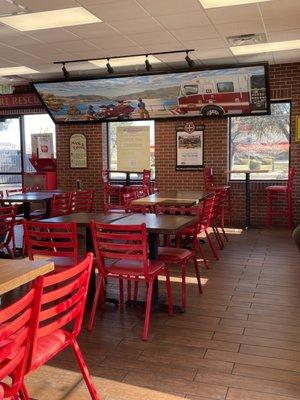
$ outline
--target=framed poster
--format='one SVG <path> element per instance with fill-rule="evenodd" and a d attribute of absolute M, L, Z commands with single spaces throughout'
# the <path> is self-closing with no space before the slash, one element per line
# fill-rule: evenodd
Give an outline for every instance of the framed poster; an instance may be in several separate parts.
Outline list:
<path fill-rule="evenodd" d="M 197 170 L 203 168 L 203 137 L 204 125 L 196 125 L 191 122 L 189 122 L 184 125 L 176 127 L 176 139 L 177 155 L 176 170 Z"/>
<path fill-rule="evenodd" d="M 300 115 L 297 115 L 296 118 L 296 125 L 295 140 L 298 142 L 300 142 Z"/>
<path fill-rule="evenodd" d="M 70 138 L 70 168 L 87 168 L 87 148 L 86 137 L 82 134 L 73 134 Z"/>

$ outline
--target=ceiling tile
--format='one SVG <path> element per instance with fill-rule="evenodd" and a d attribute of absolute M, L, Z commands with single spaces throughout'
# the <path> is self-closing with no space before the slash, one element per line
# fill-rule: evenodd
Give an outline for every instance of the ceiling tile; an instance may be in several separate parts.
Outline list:
<path fill-rule="evenodd" d="M 3 36 L 0 33 L 0 42 L 4 44 L 7 44 L 13 47 L 15 46 L 32 45 L 41 43 L 38 40 L 27 35 L 21 34 L 15 34 L 15 36 L 9 36 L 9 38 L 5 37 L 1 37 Z"/>
<path fill-rule="evenodd" d="M 33 0 L 18 0 L 18 2 L 26 7 L 29 11 L 30 12 L 37 12 L 54 10 L 73 7 L 78 7 L 78 2 L 75 0 L 53 0 L 49 1 Z"/>
<path fill-rule="evenodd" d="M 87 39 L 97 37 L 109 37 L 116 34 L 116 30 L 106 24 L 102 22 L 103 23 L 96 23 L 83 25 L 79 25 L 66 28 L 64 29 L 82 38 Z"/>
<path fill-rule="evenodd" d="M 88 50 L 97 51 L 98 47 L 94 44 L 86 40 L 78 40 L 76 41 L 67 41 L 57 42 L 56 45 L 57 48 L 64 51 L 74 52 L 75 51 Z"/>
<path fill-rule="evenodd" d="M 236 61 L 234 57 L 220 57 L 222 58 L 218 58 L 206 59 L 202 60 L 202 64 L 205 66 L 218 66 L 216 65 L 222 66 L 227 65 L 236 64 Z"/>
<path fill-rule="evenodd" d="M 228 48 L 220 48 L 218 49 L 211 49 L 201 50 L 193 52 L 193 53 L 195 57 L 196 58 L 202 61 L 213 58 L 218 58 L 225 57 L 223 58 L 229 57 L 233 57 L 233 56 L 231 52 Z"/>
<path fill-rule="evenodd" d="M 39 55 L 46 54 L 44 55 L 54 54 L 60 51 L 57 46 L 58 45 L 51 44 L 47 44 L 47 46 L 44 45 L 46 44 L 40 43 L 39 44 L 19 46 L 16 46 L 16 49 L 23 52 L 35 55 Z"/>
<path fill-rule="evenodd" d="M 146 9 L 151 15 L 156 16 L 164 15 L 169 14 L 183 13 L 189 11 L 198 11 L 202 9 L 198 0 L 163 0 L 165 1 L 159 0 L 138 0 L 138 3 Z"/>
<path fill-rule="evenodd" d="M 157 44 L 157 38 L 159 38 L 159 43 L 167 43 L 178 42 L 174 37 L 174 36 L 167 31 L 161 31 L 157 31 L 154 35 L 153 32 L 148 32 L 142 33 L 138 35 L 128 35 L 129 38 L 133 40 L 140 45 L 155 44 Z"/>
<path fill-rule="evenodd" d="M 266 28 L 267 31 L 278 31 L 283 30 L 298 29 L 300 24 L 300 13 L 296 14 L 279 16 L 278 18 L 264 18 L 264 21 Z"/>
<path fill-rule="evenodd" d="M 177 42 L 172 42 L 170 43 L 166 42 L 168 43 L 164 43 L 148 44 L 144 46 L 143 47 L 145 52 L 148 53 L 160 52 L 171 51 L 182 50 L 184 46 L 181 43 Z M 156 57 L 160 59 L 160 56 L 158 56 Z M 181 57 L 182 59 L 182 54 Z"/>
<path fill-rule="evenodd" d="M 256 4 L 247 4 L 249 5 L 230 6 L 226 7 L 226 12 L 223 7 L 219 7 L 205 10 L 212 23 L 217 24 L 235 22 L 245 21 L 252 20 L 261 20 L 259 9 Z"/>
<path fill-rule="evenodd" d="M 35 31 L 28 31 L 28 35 L 29 35 L 34 38 L 46 43 L 66 41 L 76 40 L 80 38 L 76 35 L 66 29 L 62 28 L 56 28 L 54 29 L 47 29 Z"/>
<path fill-rule="evenodd" d="M 200 25 L 198 26 L 189 28 L 189 29 L 184 28 L 178 29 L 173 29 L 169 30 L 177 39 L 182 41 L 189 40 L 197 40 L 211 38 L 215 38 L 220 37 L 218 33 L 212 25 Z"/>
<path fill-rule="evenodd" d="M 263 33 L 264 31 L 264 27 L 262 22 L 260 21 L 247 21 L 247 23 L 243 22 L 239 22 L 223 24 L 216 24 L 215 26 L 218 32 L 225 37 L 233 35 L 249 34 L 254 33 Z"/>
<path fill-rule="evenodd" d="M 189 29 L 191 27 L 202 25 L 209 25 L 210 22 L 204 11 L 198 11 L 196 12 L 188 12 L 177 14 L 172 14 L 161 16 L 157 16 L 156 19 L 166 28 L 172 30 L 181 28 L 185 28 Z"/>
<path fill-rule="evenodd" d="M 196 50 L 203 50 L 214 49 L 223 48 L 228 45 L 227 44 L 224 39 L 218 38 L 212 38 L 214 39 L 194 40 L 188 41 L 183 41 L 183 44 L 188 48 L 192 48 Z"/>
<path fill-rule="evenodd" d="M 96 6 L 92 5 L 86 7 L 90 12 L 105 22 L 117 21 L 122 20 L 129 20 L 134 17 L 139 18 L 147 17 L 149 15 L 133 0 L 121 0 L 123 1 L 118 1 L 110 4 L 104 3 Z"/>
<path fill-rule="evenodd" d="M 145 18 L 139 18 L 128 20 L 112 22 L 109 24 L 120 32 L 124 34 L 138 34 L 141 32 L 155 32 L 161 30 L 162 28 L 153 18 L 149 17 Z"/>
<path fill-rule="evenodd" d="M 293 40 L 300 39 L 300 28 L 298 29 L 291 30 L 272 32 L 268 32 L 268 38 L 270 42 L 279 41 Z"/>
<path fill-rule="evenodd" d="M 101 49 L 111 49 L 123 47 L 129 47 L 133 45 L 136 45 L 136 43 L 129 39 L 119 34 L 114 34 L 114 36 L 112 36 L 107 40 L 103 40 L 100 38 L 98 39 L 94 38 L 90 39 L 90 42 L 96 46 Z"/>
<path fill-rule="evenodd" d="M 298 0 L 271 0 L 273 1 L 259 3 L 259 6 L 261 10 L 264 19 L 265 18 L 279 18 L 282 16 L 286 15 L 299 14 L 300 12 L 300 1 Z"/>
<path fill-rule="evenodd" d="M 273 63 L 274 61 L 273 57 L 273 53 L 261 53 L 259 54 L 246 55 L 240 56 L 236 56 L 236 60 L 240 63 L 249 63 L 258 62 L 256 63 L 263 62 L 268 62 Z"/>

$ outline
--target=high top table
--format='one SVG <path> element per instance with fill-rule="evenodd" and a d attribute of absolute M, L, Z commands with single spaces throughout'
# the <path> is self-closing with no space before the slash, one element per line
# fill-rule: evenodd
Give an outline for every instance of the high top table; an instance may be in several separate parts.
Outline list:
<path fill-rule="evenodd" d="M 251 227 L 251 197 L 250 178 L 250 174 L 253 173 L 266 173 L 270 171 L 266 170 L 251 170 L 248 169 L 244 170 L 230 170 L 226 171 L 227 174 L 238 173 L 244 173 L 245 175 L 245 198 L 246 200 L 245 205 L 246 203 L 245 211 L 246 215 L 245 228 L 247 229 Z"/>
<path fill-rule="evenodd" d="M 43 191 L 31 192 L 14 194 L 5 197 L 1 200 L 7 203 L 23 203 L 24 211 L 24 218 L 30 221 L 30 203 L 38 203 L 45 202 L 46 206 L 46 217 L 50 217 L 51 211 L 51 200 L 54 194 L 64 193 L 63 191 L 57 190 L 49 191 Z"/>
<path fill-rule="evenodd" d="M 32 261 L 28 259 L 15 260 L 17 259 L 0 259 L 0 295 L 1 295 L 14 289 L 33 280 L 39 276 L 44 275 L 54 270 L 54 264 L 51 260 L 43 259 L 35 261 Z"/>

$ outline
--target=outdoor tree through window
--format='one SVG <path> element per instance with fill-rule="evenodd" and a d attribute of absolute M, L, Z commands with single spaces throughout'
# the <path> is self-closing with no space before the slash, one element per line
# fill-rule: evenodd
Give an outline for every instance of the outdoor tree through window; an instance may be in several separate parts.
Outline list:
<path fill-rule="evenodd" d="M 230 170 L 243 170 L 247 169 L 254 170 L 262 170 L 266 171 L 265 173 L 251 174 L 250 178 L 256 180 L 278 180 L 287 179 L 289 166 L 290 136 L 290 102 L 277 102 L 271 103 L 271 115 L 262 116 L 238 117 L 234 117 L 230 119 Z M 230 179 L 245 179 L 245 174 L 233 173 Z"/>

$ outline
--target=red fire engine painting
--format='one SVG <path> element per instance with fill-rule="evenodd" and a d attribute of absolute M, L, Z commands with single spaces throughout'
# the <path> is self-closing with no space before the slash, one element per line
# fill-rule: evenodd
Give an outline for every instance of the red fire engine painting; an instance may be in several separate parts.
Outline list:
<path fill-rule="evenodd" d="M 83 81 L 49 82 L 34 83 L 35 88 L 55 122 L 63 122 L 133 120 L 206 116 L 209 117 L 243 115 L 260 115 L 269 113 L 269 103 L 267 81 L 267 67 L 264 63 L 259 65 L 244 66 L 206 70 L 196 70 L 183 72 L 150 74 L 126 77 L 117 77 L 101 79 L 88 79 Z"/>
<path fill-rule="evenodd" d="M 204 125 L 195 125 L 191 121 L 183 126 L 177 126 L 176 129 L 177 151 L 177 162 L 176 169 L 201 169 L 203 166 L 203 137 Z"/>

